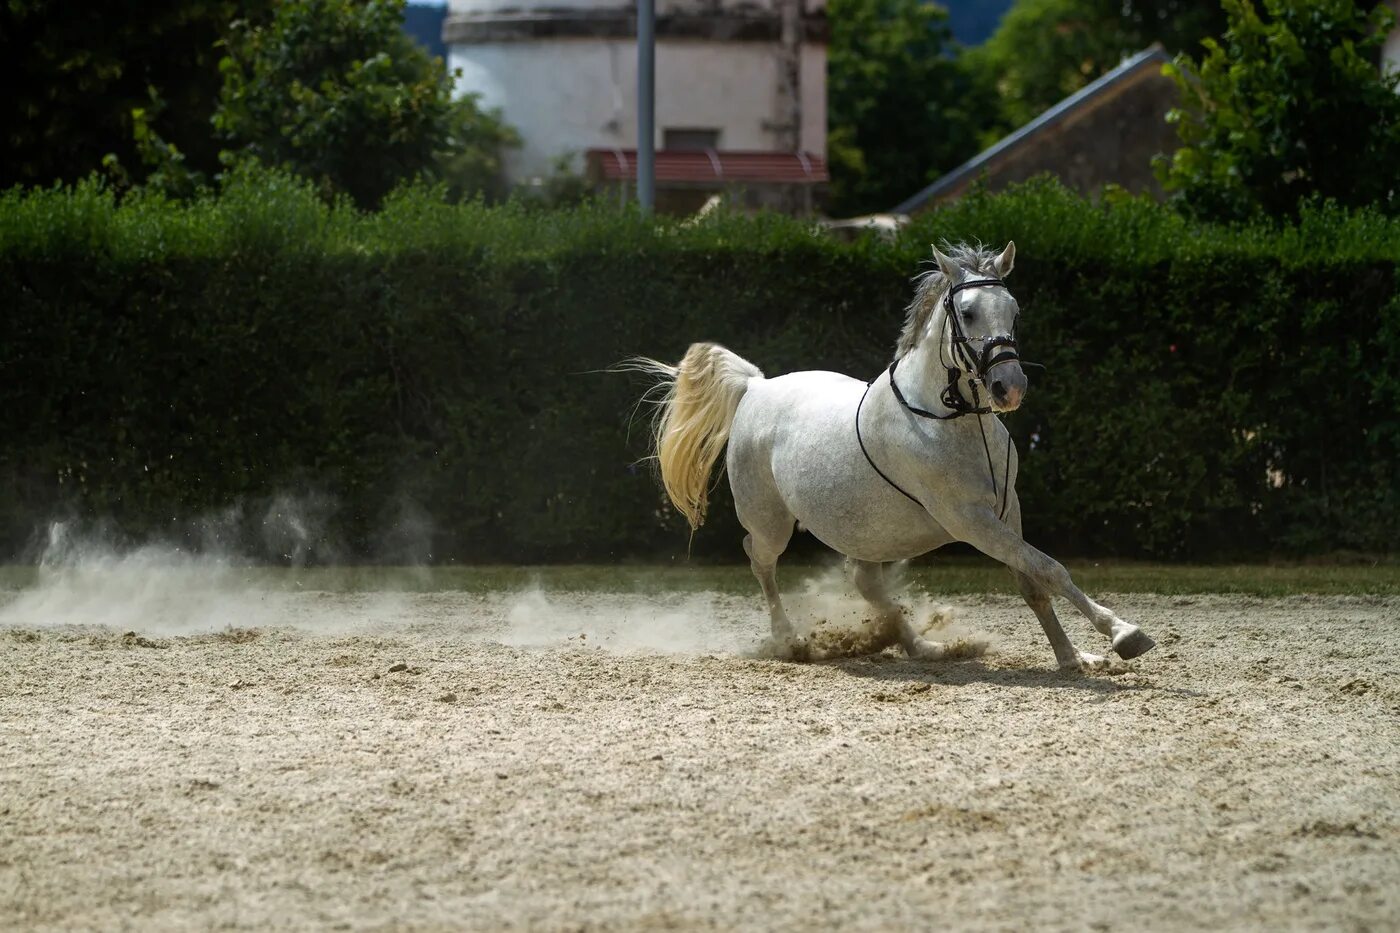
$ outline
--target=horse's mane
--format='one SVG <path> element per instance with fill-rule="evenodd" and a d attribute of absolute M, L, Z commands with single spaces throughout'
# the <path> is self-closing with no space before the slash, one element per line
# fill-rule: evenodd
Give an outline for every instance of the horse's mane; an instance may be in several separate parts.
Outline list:
<path fill-rule="evenodd" d="M 902 358 L 918 344 L 937 310 L 948 287 L 947 278 L 935 263 L 934 268 L 915 277 L 917 285 L 914 298 L 906 308 L 905 322 L 896 346 L 896 359 Z M 943 253 L 957 265 L 975 274 L 997 275 L 995 264 L 998 254 L 993 250 L 983 248 L 980 243 L 974 246 L 961 242 L 954 246 L 945 246 Z"/>

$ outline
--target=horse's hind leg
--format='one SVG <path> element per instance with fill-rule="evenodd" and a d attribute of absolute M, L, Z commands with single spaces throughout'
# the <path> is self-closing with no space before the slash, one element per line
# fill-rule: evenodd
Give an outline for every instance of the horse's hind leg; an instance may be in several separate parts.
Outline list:
<path fill-rule="evenodd" d="M 944 656 L 945 650 L 943 646 L 923 638 L 913 627 L 909 615 L 889 594 L 882 563 L 852 559 L 855 566 L 854 581 L 859 592 L 877 611 L 876 625 L 881 627 L 873 650 L 877 651 L 898 640 L 909 656 L 926 659 L 936 659 Z"/>
<path fill-rule="evenodd" d="M 776 576 L 777 561 L 790 542 L 796 521 L 783 499 L 767 463 L 768 451 L 756 445 L 750 435 L 736 428 L 730 439 L 727 466 L 737 517 L 747 533 L 743 543 L 750 560 L 751 569 L 761 588 L 769 610 L 774 653 L 803 661 L 809 656 L 806 639 L 796 634 L 782 604 Z"/>
<path fill-rule="evenodd" d="M 776 578 L 777 561 L 789 542 L 794 526 L 790 515 L 781 526 L 774 523 L 762 528 L 749 524 L 741 514 L 741 520 L 750 531 L 744 540 L 744 548 L 750 559 L 751 569 L 759 583 L 769 610 L 773 645 L 780 652 L 799 661 L 807 656 L 806 639 L 796 634 L 783 606 Z"/>

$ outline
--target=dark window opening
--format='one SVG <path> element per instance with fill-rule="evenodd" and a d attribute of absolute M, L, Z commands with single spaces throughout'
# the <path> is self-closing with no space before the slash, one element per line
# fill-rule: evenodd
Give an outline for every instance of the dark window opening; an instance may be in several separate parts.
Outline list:
<path fill-rule="evenodd" d="M 666 128 L 663 132 L 663 148 L 667 150 L 694 151 L 719 148 L 720 129 L 690 128 Z"/>

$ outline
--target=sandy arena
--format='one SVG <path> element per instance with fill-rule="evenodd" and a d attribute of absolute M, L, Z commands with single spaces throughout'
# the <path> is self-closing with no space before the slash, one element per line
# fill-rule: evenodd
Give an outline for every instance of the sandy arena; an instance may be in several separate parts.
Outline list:
<path fill-rule="evenodd" d="M 1400 921 L 1400 601 L 1385 598 L 1096 596 L 1154 635 L 1160 646 L 1116 676 L 1062 676 L 1030 610 L 1011 597 L 956 598 L 962 634 L 991 645 L 983 658 L 915 664 L 893 654 L 801 665 L 751 658 L 767 624 L 757 595 L 654 596 L 558 592 L 336 594 L 248 588 L 232 574 L 187 578 L 189 571 L 56 583 L 0 596 L 0 929 L 335 929 L 1397 929 Z M 794 602 L 795 621 L 860 613 L 854 597 L 812 592 Z M 1105 646 L 1065 604 L 1056 604 L 1073 638 L 1088 651 Z"/>

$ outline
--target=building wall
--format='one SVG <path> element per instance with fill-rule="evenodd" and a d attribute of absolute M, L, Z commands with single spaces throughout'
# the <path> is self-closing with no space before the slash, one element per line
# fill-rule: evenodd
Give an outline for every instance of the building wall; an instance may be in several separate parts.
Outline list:
<path fill-rule="evenodd" d="M 457 92 L 479 94 L 485 106 L 500 108 L 524 144 L 506 157 L 509 181 L 520 184 L 550 173 L 560 156 L 574 157 L 573 169 L 582 170 L 581 152 L 590 148 L 637 147 L 635 4 L 604 0 L 451 0 L 446 27 L 449 68 L 460 70 Z M 718 129 L 720 149 L 775 151 L 789 148 L 778 125 L 788 119 L 782 91 L 779 0 L 657 0 L 655 145 L 662 146 L 666 128 Z M 803 27 L 799 74 L 802 120 L 800 147 L 824 158 L 826 145 L 826 93 L 825 0 L 801 0 Z"/>
<path fill-rule="evenodd" d="M 507 121 L 518 130 L 525 144 L 507 156 L 507 174 L 517 183 L 548 174 L 559 155 L 580 154 L 588 148 L 636 148 L 636 47 L 632 40 L 566 38 L 455 45 L 449 48 L 448 66 L 461 70 L 457 91 L 479 93 L 485 106 L 501 108 Z M 665 128 L 719 128 L 721 149 L 772 151 L 781 147 L 773 126 L 781 116 L 777 48 L 770 43 L 697 40 L 661 40 L 656 49 L 656 144 L 659 148 Z M 819 45 L 805 45 L 801 59 L 802 149 L 824 157 L 826 133 L 826 49 Z"/>
<path fill-rule="evenodd" d="M 594 11 L 619 10 L 631 14 L 636 10 L 636 2 L 618 2 L 614 0 L 448 0 L 449 15 L 479 15 L 485 12 L 499 11 L 522 12 L 550 12 L 560 10 L 590 10 Z M 743 14 L 772 13 L 778 11 L 778 0 L 656 0 L 655 7 L 658 16 L 684 12 L 706 14 L 727 11 Z M 804 0 L 803 7 L 809 13 L 825 10 L 826 0 Z"/>

